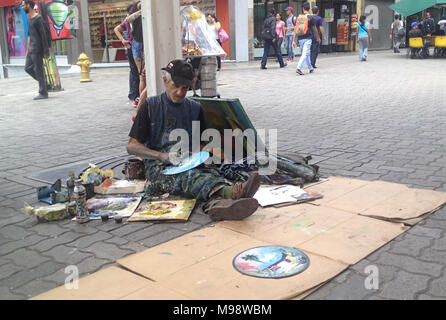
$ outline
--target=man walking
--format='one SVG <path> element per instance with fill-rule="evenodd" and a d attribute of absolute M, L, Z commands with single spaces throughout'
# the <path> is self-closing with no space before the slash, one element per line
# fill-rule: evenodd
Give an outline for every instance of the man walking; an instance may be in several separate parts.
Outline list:
<path fill-rule="evenodd" d="M 430 38 L 435 31 L 435 22 L 430 13 L 426 11 L 426 17 L 423 22 L 422 25 L 422 30 L 424 34 L 425 38 L 424 39 L 424 46 L 422 50 L 422 55 L 425 59 L 429 56 L 429 52 Z"/>
<path fill-rule="evenodd" d="M 265 20 L 262 33 L 262 37 L 264 41 L 264 52 L 261 64 L 261 69 L 267 69 L 266 67 L 268 55 L 271 46 L 273 47 L 275 52 L 281 68 L 285 67 L 287 64 L 284 63 L 280 50 L 277 43 L 278 39 L 278 36 L 276 32 L 276 18 L 275 13 L 276 15 L 275 9 L 271 8 L 267 17 Z"/>
<path fill-rule="evenodd" d="M 322 25 L 322 19 L 319 15 L 319 8 L 315 5 L 312 9 L 314 22 L 320 39 L 324 39 L 325 41 L 325 31 Z M 311 49 L 311 63 L 313 67 L 313 68 L 317 68 L 316 66 L 316 62 L 319 52 L 320 43 L 317 40 L 317 38 L 314 33 L 313 35 Z"/>
<path fill-rule="evenodd" d="M 400 15 L 396 14 L 398 15 L 395 15 L 395 19 L 391 26 L 390 40 L 391 39 L 393 39 L 394 45 L 394 53 L 400 53 L 399 49 L 402 39 L 400 35 L 400 30 L 403 30 L 404 25 L 400 18 Z"/>
<path fill-rule="evenodd" d="M 24 11 L 29 14 L 28 27 L 28 34 L 27 51 L 25 67 L 25 71 L 39 83 L 39 95 L 34 98 L 34 100 L 46 99 L 48 98 L 47 85 L 44 77 L 43 64 L 43 58 L 47 58 L 49 55 L 49 42 L 48 35 L 49 36 L 46 24 L 42 16 L 37 13 L 34 9 L 36 3 L 32 0 L 23 0 L 22 4 Z"/>
<path fill-rule="evenodd" d="M 285 9 L 287 15 L 285 31 L 286 31 L 285 40 L 285 45 L 287 52 L 288 58 L 288 62 L 294 60 L 293 44 L 294 28 L 296 24 L 297 16 L 296 18 L 293 14 L 293 7 L 290 6 Z"/>
<path fill-rule="evenodd" d="M 293 42 L 293 47 L 297 46 L 296 45 L 295 40 L 296 35 L 298 38 L 299 44 L 302 50 L 301 57 L 298 63 L 296 71 L 299 75 L 305 75 L 302 71 L 303 64 L 306 63 L 310 73 L 314 73 L 314 69 L 311 63 L 310 54 L 312 42 L 313 35 L 315 35 L 316 41 L 320 44 L 320 37 L 315 25 L 314 19 L 310 13 L 310 4 L 307 2 L 303 4 L 303 13 L 297 17 L 296 26 L 294 31 Z"/>

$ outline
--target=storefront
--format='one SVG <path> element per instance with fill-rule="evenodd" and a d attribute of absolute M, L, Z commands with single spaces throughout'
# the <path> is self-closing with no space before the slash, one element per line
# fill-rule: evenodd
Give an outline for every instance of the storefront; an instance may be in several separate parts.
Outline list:
<path fill-rule="evenodd" d="M 326 40 L 321 43 L 321 52 L 329 53 L 332 52 L 341 52 L 356 51 L 356 45 L 357 29 L 356 24 L 359 20 L 357 12 L 357 5 L 356 0 L 321 0 L 316 2 L 316 4 L 320 10 L 320 15 L 323 19 L 323 25 L 326 35 Z"/>

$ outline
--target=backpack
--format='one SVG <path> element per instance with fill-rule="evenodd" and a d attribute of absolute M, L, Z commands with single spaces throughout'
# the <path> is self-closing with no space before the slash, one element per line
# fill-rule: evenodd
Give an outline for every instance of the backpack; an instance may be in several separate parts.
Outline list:
<path fill-rule="evenodd" d="M 274 39 L 274 37 L 271 31 L 271 21 L 273 21 L 269 18 L 267 18 L 264 23 L 264 27 L 262 33 L 262 39 L 265 40 L 270 40 Z M 275 24 L 275 18 L 274 20 L 274 24 Z"/>
<path fill-rule="evenodd" d="M 433 34 L 431 33 L 435 32 L 435 27 L 433 22 L 432 19 L 426 19 L 424 25 L 425 29 L 425 33 L 428 34 Z"/>
<path fill-rule="evenodd" d="M 298 36 L 303 36 L 307 34 L 309 29 L 308 23 L 309 24 L 308 18 L 309 14 L 302 14 L 298 16 L 297 19 L 295 27 L 295 32 L 297 35 Z"/>
<path fill-rule="evenodd" d="M 293 16 L 292 21 L 293 25 L 296 26 L 297 17 L 295 16 Z"/>

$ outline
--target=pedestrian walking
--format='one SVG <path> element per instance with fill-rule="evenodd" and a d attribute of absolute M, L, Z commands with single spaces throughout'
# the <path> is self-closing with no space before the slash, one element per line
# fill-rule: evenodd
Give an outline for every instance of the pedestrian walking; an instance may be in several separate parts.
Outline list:
<path fill-rule="evenodd" d="M 287 61 L 289 62 L 293 60 L 294 60 L 293 42 L 294 32 L 294 28 L 296 24 L 297 16 L 296 18 L 293 14 L 293 7 L 290 6 L 285 9 L 286 11 L 287 17 L 285 31 L 285 45 L 287 52 L 288 57 Z"/>
<path fill-rule="evenodd" d="M 424 45 L 422 51 L 422 56 L 426 59 L 429 55 L 430 38 L 435 31 L 435 22 L 430 13 L 426 11 L 426 18 L 423 20 L 422 25 L 422 30 L 424 34 L 425 37 L 423 43 Z"/>
<path fill-rule="evenodd" d="M 278 36 L 277 46 L 278 46 L 280 52 L 281 54 L 281 47 L 284 40 L 285 30 L 285 22 L 283 21 L 280 13 L 277 13 L 276 16 L 276 33 Z"/>
<path fill-rule="evenodd" d="M 25 0 L 21 2 L 25 13 L 29 14 L 28 25 L 28 34 L 27 51 L 25 67 L 25 71 L 39 83 L 39 95 L 34 98 L 34 100 L 47 99 L 48 97 L 47 85 L 44 76 L 43 59 L 49 57 L 49 50 L 51 38 L 48 26 L 41 15 L 34 10 L 36 3 L 32 0 Z"/>
<path fill-rule="evenodd" d="M 405 35 L 404 25 L 402 21 L 401 20 L 401 16 L 397 14 L 396 13 L 394 22 L 391 24 L 390 33 L 390 39 L 393 39 L 394 47 L 394 53 L 400 53 L 399 49 L 403 38 Z"/>
<path fill-rule="evenodd" d="M 322 19 L 319 15 L 319 9 L 317 6 L 313 6 L 312 10 L 313 14 L 313 17 L 317 31 L 318 31 L 319 37 L 321 39 L 326 40 L 325 31 L 322 25 L 323 20 Z M 311 49 L 311 62 L 312 66 L 316 69 L 316 63 L 319 52 L 320 44 L 314 34 L 313 35 Z"/>
<path fill-rule="evenodd" d="M 359 60 L 361 61 L 365 61 L 367 60 L 369 44 L 373 43 L 372 42 L 372 38 L 371 34 L 368 29 L 369 23 L 365 21 L 367 16 L 363 15 L 360 17 L 360 21 L 358 24 L 358 33 L 359 53 Z"/>
<path fill-rule="evenodd" d="M 297 46 L 296 45 L 295 40 L 296 35 L 298 38 L 299 46 L 301 47 L 302 51 L 300 59 L 297 66 L 296 73 L 300 75 L 304 75 L 302 69 L 305 62 L 311 74 L 315 71 L 312 65 L 310 55 L 313 35 L 319 44 L 321 40 L 315 25 L 314 17 L 310 13 L 310 5 L 307 1 L 303 5 L 303 13 L 297 17 L 293 40 L 293 47 Z"/>
<path fill-rule="evenodd" d="M 130 23 L 125 19 L 121 24 L 115 27 L 114 31 L 116 35 L 126 49 L 126 55 L 129 62 L 130 69 L 129 78 L 129 92 L 128 97 L 135 107 L 137 106 L 137 99 L 140 95 L 139 88 L 140 82 L 138 68 L 133 57 L 132 48 L 133 37 L 132 34 L 132 29 Z M 128 15 L 127 17 L 137 11 L 136 5 L 132 3 L 127 7 Z"/>
<path fill-rule="evenodd" d="M 213 34 L 215 39 L 219 44 L 221 47 L 222 43 L 220 39 L 219 32 L 221 28 L 221 25 L 217 18 L 214 14 L 208 14 L 207 19 L 207 21 Z M 217 71 L 220 71 L 221 69 L 221 57 L 219 56 L 217 56 Z"/>
<path fill-rule="evenodd" d="M 268 55 L 271 46 L 273 47 L 275 52 L 281 68 L 285 67 L 287 64 L 283 62 L 283 59 L 280 50 L 278 46 L 278 36 L 276 30 L 276 18 L 275 13 L 276 15 L 275 9 L 270 9 L 267 17 L 264 22 L 262 34 L 262 37 L 264 41 L 264 52 L 261 64 L 261 69 L 267 69 L 266 67 Z"/>

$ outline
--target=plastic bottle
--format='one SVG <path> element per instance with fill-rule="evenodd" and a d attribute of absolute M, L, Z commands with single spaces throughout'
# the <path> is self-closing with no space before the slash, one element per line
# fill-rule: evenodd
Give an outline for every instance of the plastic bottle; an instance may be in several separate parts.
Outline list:
<path fill-rule="evenodd" d="M 75 185 L 73 195 L 75 199 L 76 203 L 76 221 L 79 223 L 85 223 L 89 221 L 89 217 L 87 208 L 86 207 L 86 190 L 84 186 L 82 184 L 82 180 L 79 179 L 75 181 Z"/>

